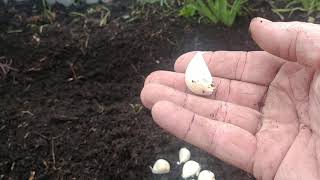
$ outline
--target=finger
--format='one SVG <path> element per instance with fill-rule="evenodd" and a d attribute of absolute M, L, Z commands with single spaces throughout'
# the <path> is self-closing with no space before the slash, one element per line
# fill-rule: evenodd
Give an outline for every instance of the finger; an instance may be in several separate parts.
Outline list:
<path fill-rule="evenodd" d="M 158 125 L 176 136 L 208 152 L 226 162 L 252 173 L 253 160 L 256 147 L 256 138 L 250 133 L 234 125 L 218 121 L 214 121 L 199 115 L 173 103 L 166 101 L 160 101 L 153 106 L 152 113 L 153 118 Z"/>
<path fill-rule="evenodd" d="M 207 118 L 236 125 L 237 126 L 246 130 L 254 134 L 256 133 L 260 126 L 261 122 L 260 120 L 261 114 L 253 109 L 226 102 L 208 99 L 184 93 L 162 85 L 156 84 L 149 84 L 143 88 L 141 95 L 141 99 L 143 104 L 147 107 L 151 109 L 157 102 L 162 101 L 169 101 L 174 103 Z"/>
<path fill-rule="evenodd" d="M 206 52 L 203 56 L 208 66 L 210 71 L 214 77 L 220 77 L 235 80 L 258 84 L 261 85 L 268 85 L 273 79 L 284 61 L 283 60 L 268 53 L 262 51 L 250 52 L 242 52 L 220 51 L 214 52 Z M 190 52 L 181 56 L 176 60 L 175 67 L 175 72 L 185 72 L 186 69 L 190 61 L 196 53 L 194 52 Z"/>
<path fill-rule="evenodd" d="M 214 79 L 216 86 L 216 90 L 212 95 L 207 97 L 207 98 L 229 102 L 248 107 L 255 109 L 259 109 L 262 101 L 264 97 L 267 90 L 267 87 L 255 84 L 233 80 L 215 77 Z M 156 83 L 161 84 L 186 93 L 193 94 L 187 89 L 184 78 L 186 76 L 182 73 L 177 73 L 166 71 L 156 71 L 149 75 L 146 80 L 144 84 Z M 160 89 L 158 90 L 155 89 L 155 91 L 161 91 Z"/>
<path fill-rule="evenodd" d="M 291 61 L 296 61 L 302 64 L 320 68 L 320 26 L 315 24 L 299 22 L 272 22 L 268 20 L 261 18 L 254 18 L 251 23 L 249 28 L 253 38 L 261 48 L 268 52 L 285 59 Z"/>

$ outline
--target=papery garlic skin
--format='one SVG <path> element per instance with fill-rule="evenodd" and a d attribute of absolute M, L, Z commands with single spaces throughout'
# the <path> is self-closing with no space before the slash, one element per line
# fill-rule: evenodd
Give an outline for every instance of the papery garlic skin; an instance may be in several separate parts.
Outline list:
<path fill-rule="evenodd" d="M 191 177 L 196 176 L 198 175 L 201 169 L 200 164 L 192 160 L 188 161 L 184 164 L 182 171 L 182 178 L 186 179 Z"/>
<path fill-rule="evenodd" d="M 191 155 L 190 151 L 186 148 L 184 147 L 180 149 L 179 152 L 179 162 L 176 163 L 179 165 L 186 162 L 190 159 Z"/>
<path fill-rule="evenodd" d="M 163 159 L 158 159 L 155 163 L 153 167 L 150 166 L 150 168 L 153 174 L 165 174 L 170 172 L 170 166 L 169 162 Z"/>
<path fill-rule="evenodd" d="M 197 52 L 193 58 L 189 63 L 186 70 L 185 75 L 185 82 L 189 90 L 194 93 L 198 95 L 208 96 L 213 94 L 214 89 L 215 91 L 215 86 L 213 80 L 213 79 L 207 65 L 202 55 L 204 53 L 202 52 Z"/>
<path fill-rule="evenodd" d="M 201 171 L 198 177 L 198 180 L 215 180 L 215 176 L 214 173 L 208 170 L 205 170 Z"/>

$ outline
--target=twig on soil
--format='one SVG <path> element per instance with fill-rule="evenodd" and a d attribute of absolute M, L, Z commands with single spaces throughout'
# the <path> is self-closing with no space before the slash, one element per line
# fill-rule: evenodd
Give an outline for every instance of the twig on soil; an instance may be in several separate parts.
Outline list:
<path fill-rule="evenodd" d="M 38 136 L 47 141 L 49 141 L 49 138 L 46 136 L 40 133 L 36 132 L 32 132 L 32 134 L 38 135 Z"/>
<path fill-rule="evenodd" d="M 4 79 L 10 71 L 10 70 L 14 71 L 18 71 L 18 70 L 12 67 L 11 68 L 12 60 L 11 58 L 9 61 L 7 61 L 5 56 L 1 56 L 3 57 L 0 57 L 0 60 L 3 60 L 4 58 L 4 63 L 1 63 L 0 61 L 0 71 L 1 69 L 0 74 L 1 75 L 0 78 L 2 75 Z"/>
<path fill-rule="evenodd" d="M 39 63 L 35 65 L 30 68 L 29 68 L 24 72 L 35 72 L 43 70 L 42 69 L 42 63 L 43 63 L 47 60 L 47 56 L 42 57 L 40 60 L 39 58 Z"/>
<path fill-rule="evenodd" d="M 0 132 L 7 127 L 4 125 L 2 127 L 1 125 Z"/>
<path fill-rule="evenodd" d="M 87 49 L 90 37 L 90 34 L 88 32 L 88 25 L 87 27 L 88 20 L 89 19 L 85 18 L 82 28 L 85 36 L 85 41 L 83 45 L 81 42 L 81 46 L 80 49 L 83 55 L 87 54 L 86 53 L 86 49 Z"/>
<path fill-rule="evenodd" d="M 31 132 L 34 134 L 35 134 L 44 139 L 49 143 L 50 140 L 51 151 L 52 163 L 53 163 L 52 167 L 55 171 L 57 169 L 56 166 L 56 160 L 55 151 L 54 144 L 54 140 L 62 136 L 62 135 L 54 137 L 52 137 L 48 138 L 47 136 L 40 134 L 42 133 L 35 132 Z M 46 163 L 44 160 L 44 164 L 46 165 Z"/>
<path fill-rule="evenodd" d="M 13 162 L 10 168 L 11 171 L 13 171 L 15 166 L 15 162 Z"/>
<path fill-rule="evenodd" d="M 52 116 L 51 120 L 59 122 L 60 120 L 61 122 L 70 121 L 79 120 L 79 118 L 74 116 L 69 116 L 61 115 L 57 115 L 53 117 Z"/>
<path fill-rule="evenodd" d="M 73 77 L 68 79 L 68 81 L 78 80 L 77 79 L 77 77 L 76 72 L 75 72 L 73 63 L 69 63 L 70 71 L 71 69 L 72 75 Z"/>
<path fill-rule="evenodd" d="M 49 168 L 48 163 L 44 160 L 43 159 L 43 164 L 45 167 L 46 172 Z"/>
<path fill-rule="evenodd" d="M 85 48 L 86 49 L 87 49 L 90 37 L 90 34 L 86 32 L 85 34 L 86 34 Z"/>
<path fill-rule="evenodd" d="M 138 70 L 137 69 L 134 64 L 130 63 L 131 66 L 136 73 L 139 74 Z"/>
<path fill-rule="evenodd" d="M 34 180 L 35 178 L 35 171 L 31 171 L 30 175 L 28 179 L 29 180 Z"/>
<path fill-rule="evenodd" d="M 77 75 L 74 68 L 74 63 L 69 63 L 69 66 L 72 73 L 72 77 L 67 79 L 68 83 L 69 82 L 77 80 L 85 78 L 84 77 L 84 76 L 79 75 L 81 76 L 77 76 Z"/>
<path fill-rule="evenodd" d="M 56 166 L 55 168 L 56 162 L 55 156 L 54 145 L 54 138 L 51 138 L 51 152 L 53 163 L 53 169 L 56 170 Z"/>
<path fill-rule="evenodd" d="M 93 102 L 97 105 L 98 109 L 96 110 L 100 113 L 103 113 L 105 110 L 105 106 L 100 104 L 96 99 L 93 99 Z"/>
<path fill-rule="evenodd" d="M 32 40 L 36 43 L 36 46 L 39 46 L 40 44 L 41 39 L 40 38 L 37 34 L 35 34 L 32 36 Z"/>
<path fill-rule="evenodd" d="M 38 132 L 31 132 L 32 134 L 37 135 L 45 140 L 49 142 L 51 139 L 57 139 L 62 136 L 64 135 L 61 135 L 54 137 L 49 138 L 46 136 Z"/>
<path fill-rule="evenodd" d="M 34 114 L 29 111 L 21 111 L 22 116 L 23 115 L 27 114 L 31 116 L 34 116 Z"/>

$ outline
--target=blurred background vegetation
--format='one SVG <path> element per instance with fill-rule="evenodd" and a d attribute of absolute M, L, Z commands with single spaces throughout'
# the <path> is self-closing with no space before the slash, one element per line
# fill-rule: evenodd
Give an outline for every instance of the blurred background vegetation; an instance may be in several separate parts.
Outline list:
<path fill-rule="evenodd" d="M 320 5 L 320 0 L 263 0 L 252 1 L 246 0 L 135 0 L 135 11 L 137 14 L 137 7 L 142 11 L 147 7 L 157 7 L 162 15 L 173 15 L 183 17 L 187 19 L 201 23 L 215 23 L 213 24 L 221 23 L 228 27 L 232 26 L 238 16 L 246 16 L 256 10 L 255 5 L 260 3 L 264 3 L 271 7 L 271 11 L 281 19 L 279 20 L 285 20 L 286 17 L 291 17 L 293 13 L 297 12 L 299 13 L 303 13 L 308 17 L 306 21 L 313 22 L 319 17 Z M 41 0 L 41 4 L 43 15 L 48 21 L 52 21 L 54 18 L 54 13 L 52 11 L 50 6 L 56 2 L 61 3 L 67 6 L 79 6 L 85 4 L 90 4 L 99 3 L 99 0 L 94 0 L 90 1 L 86 0 Z M 100 4 L 98 9 L 92 8 L 86 14 L 74 12 L 71 14 L 85 17 L 89 14 L 96 13 L 98 10 L 101 17 L 100 25 L 106 24 L 110 13 L 107 7 L 108 1 L 104 1 L 103 5 Z"/>

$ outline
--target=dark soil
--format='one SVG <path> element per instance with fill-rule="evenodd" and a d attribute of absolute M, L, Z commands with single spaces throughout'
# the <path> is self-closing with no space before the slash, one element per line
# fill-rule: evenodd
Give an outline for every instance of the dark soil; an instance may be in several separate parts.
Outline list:
<path fill-rule="evenodd" d="M 139 97 L 145 77 L 153 71 L 161 69 L 172 70 L 175 59 L 184 52 L 195 50 L 254 50 L 258 49 L 247 32 L 250 17 L 243 17 L 238 20 L 233 28 L 226 28 L 220 25 L 199 25 L 168 15 L 153 8 L 145 8 L 142 13 L 136 13 L 130 21 L 121 17 L 133 11 L 126 1 L 115 1 L 112 10 L 112 17 L 106 26 L 100 27 L 96 16 L 89 17 L 86 22 L 83 18 L 70 16 L 64 8 L 57 6 L 52 9 L 56 12 L 56 21 L 43 27 L 40 34 L 39 27 L 45 23 L 38 9 L 27 5 L 0 8 L 0 63 L 7 64 L 0 73 L 0 179 L 30 179 L 35 172 L 34 179 L 180 179 L 180 169 L 174 164 L 178 159 L 178 149 L 184 145 L 190 148 L 193 159 L 199 162 L 203 167 L 214 171 L 218 180 L 248 180 L 253 179 L 250 175 L 223 162 L 194 147 L 179 140 L 162 130 L 154 123 L 148 110 L 142 107 Z M 164 176 L 153 175 L 148 167 L 158 158 L 165 158 L 171 162 L 173 171 L 169 174 Z M 260 16 L 275 17 L 262 8 Z"/>

